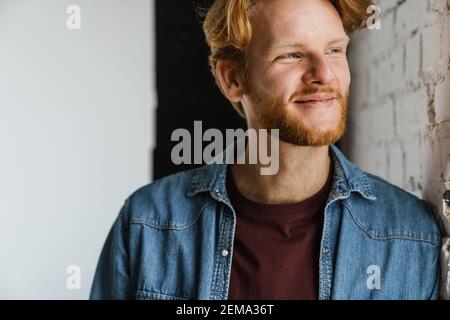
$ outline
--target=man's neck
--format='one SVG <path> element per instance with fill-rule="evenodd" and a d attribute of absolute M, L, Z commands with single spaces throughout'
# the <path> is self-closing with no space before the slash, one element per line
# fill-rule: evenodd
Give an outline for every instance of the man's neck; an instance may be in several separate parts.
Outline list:
<path fill-rule="evenodd" d="M 232 164 L 231 169 L 234 180 L 240 192 L 247 198 L 256 202 L 270 204 L 277 204 L 298 203 L 311 197 L 321 190 L 327 181 L 329 175 L 330 165 L 329 146 L 311 147 L 296 146 L 279 140 L 279 170 L 277 174 L 264 176 L 260 174 L 261 164 Z"/>

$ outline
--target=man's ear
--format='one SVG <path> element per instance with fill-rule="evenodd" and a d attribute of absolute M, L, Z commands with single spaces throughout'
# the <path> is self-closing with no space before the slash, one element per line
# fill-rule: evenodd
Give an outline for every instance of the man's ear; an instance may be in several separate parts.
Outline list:
<path fill-rule="evenodd" d="M 236 64 L 230 61 L 226 60 L 219 60 L 216 64 L 215 72 L 224 94 L 231 102 L 236 103 L 240 102 L 244 93 L 243 83 L 241 78 L 238 74 Z"/>

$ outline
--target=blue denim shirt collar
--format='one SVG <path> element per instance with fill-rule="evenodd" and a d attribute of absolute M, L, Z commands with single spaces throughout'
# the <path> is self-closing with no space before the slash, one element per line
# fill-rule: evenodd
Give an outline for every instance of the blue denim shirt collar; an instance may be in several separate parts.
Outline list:
<path fill-rule="evenodd" d="M 349 161 L 341 151 L 335 145 L 330 145 L 334 166 L 332 188 L 331 192 L 335 198 L 347 198 L 351 192 L 356 192 L 360 194 L 366 199 L 374 201 L 377 199 L 373 192 L 366 173 Z M 225 160 L 223 163 L 212 163 L 202 167 L 197 170 L 193 177 L 189 188 L 187 191 L 187 196 L 192 197 L 201 192 L 209 192 L 215 200 L 229 202 L 226 196 L 226 178 L 228 167 Z M 218 157 L 224 159 L 225 155 L 227 151 L 223 151 Z"/>

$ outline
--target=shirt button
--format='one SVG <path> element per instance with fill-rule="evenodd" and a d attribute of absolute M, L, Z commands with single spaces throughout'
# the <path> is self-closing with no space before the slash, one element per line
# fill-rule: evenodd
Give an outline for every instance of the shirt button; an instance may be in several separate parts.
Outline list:
<path fill-rule="evenodd" d="M 323 252 L 325 256 L 326 254 L 326 257 L 329 253 L 329 249 L 326 247 L 324 247 Z"/>
<path fill-rule="evenodd" d="M 229 254 L 228 250 L 224 250 L 226 249 L 222 250 L 221 255 L 223 257 L 229 256 L 227 255 Z"/>

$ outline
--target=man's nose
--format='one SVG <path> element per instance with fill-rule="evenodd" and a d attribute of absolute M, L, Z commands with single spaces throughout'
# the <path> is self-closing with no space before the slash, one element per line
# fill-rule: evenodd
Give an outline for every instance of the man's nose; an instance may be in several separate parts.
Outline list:
<path fill-rule="evenodd" d="M 328 63 L 326 57 L 322 55 L 315 55 L 310 57 L 309 64 L 308 68 L 304 74 L 302 79 L 305 84 L 309 84 L 326 85 L 330 84 L 334 79 L 334 74 Z"/>

